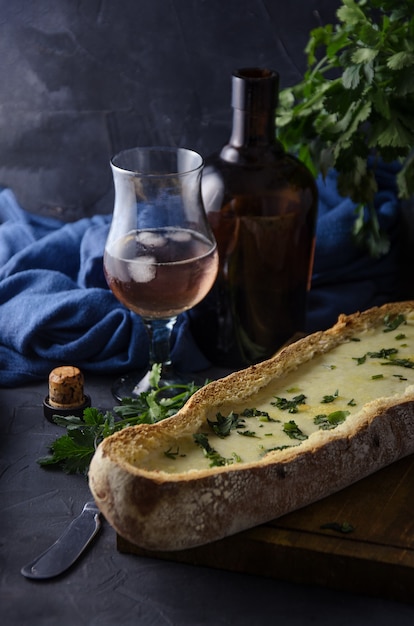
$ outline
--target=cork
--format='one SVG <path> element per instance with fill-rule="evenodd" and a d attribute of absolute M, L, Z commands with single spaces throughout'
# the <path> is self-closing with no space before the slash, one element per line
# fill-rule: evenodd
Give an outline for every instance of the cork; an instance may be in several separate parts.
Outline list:
<path fill-rule="evenodd" d="M 45 416 L 52 421 L 53 415 L 71 415 L 82 416 L 84 408 L 90 407 L 90 397 L 84 394 L 84 378 L 82 373 L 76 366 L 60 366 L 51 371 L 49 375 L 49 393 L 43 402 Z"/>
<path fill-rule="evenodd" d="M 54 407 L 59 408 L 67 408 L 78 407 L 84 403 L 84 393 L 83 391 L 84 379 L 82 372 L 78 368 L 71 366 L 63 366 L 55 369 L 49 374 L 49 404 Z"/>

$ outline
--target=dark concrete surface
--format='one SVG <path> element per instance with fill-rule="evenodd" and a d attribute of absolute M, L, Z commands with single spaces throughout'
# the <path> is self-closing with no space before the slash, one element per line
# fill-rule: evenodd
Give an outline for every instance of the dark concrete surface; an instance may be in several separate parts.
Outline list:
<path fill-rule="evenodd" d="M 106 522 L 90 548 L 66 574 L 48 581 L 34 581 L 23 578 L 19 569 L 54 542 L 90 498 L 86 480 L 82 477 L 42 469 L 35 461 L 47 452 L 47 447 L 63 430 L 49 422 L 43 417 L 42 401 L 47 392 L 46 383 L 13 389 L 0 389 L 0 623 L 5 626 L 165 626 L 218 626 L 222 625 L 255 626 L 278 624 L 285 626 L 317 625 L 322 626 L 412 626 L 414 619 L 414 606 L 310 586 L 292 584 L 277 580 L 149 559 L 120 553 L 116 550 L 115 533 Z M 110 391 L 110 379 L 93 378 L 86 381 L 86 392 L 92 396 L 92 405 L 104 409 L 115 406 Z"/>

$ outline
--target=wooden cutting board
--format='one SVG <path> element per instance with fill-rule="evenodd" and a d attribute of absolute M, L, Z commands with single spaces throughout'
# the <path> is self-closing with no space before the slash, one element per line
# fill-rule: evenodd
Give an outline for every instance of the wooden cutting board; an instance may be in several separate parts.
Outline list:
<path fill-rule="evenodd" d="M 319 585 L 342 590 L 384 597 L 406 602 L 414 602 L 414 455 L 412 455 L 325 499 L 266 524 L 204 546 L 176 552 L 154 552 L 141 549 L 118 536 L 117 545 L 119 551 L 138 555 L 247 573 L 302 583 Z M 341 526 L 346 522 L 354 529 L 347 533 L 324 527 L 333 523 Z"/>

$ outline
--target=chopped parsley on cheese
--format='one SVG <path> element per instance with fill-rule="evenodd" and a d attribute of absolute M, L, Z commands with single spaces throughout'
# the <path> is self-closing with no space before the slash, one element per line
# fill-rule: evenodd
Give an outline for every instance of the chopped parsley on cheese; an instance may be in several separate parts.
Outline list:
<path fill-rule="evenodd" d="M 377 398 L 403 394 L 406 386 L 414 384 L 414 317 L 398 315 L 391 319 L 385 317 L 383 326 L 365 331 L 323 354 L 318 355 L 269 385 L 254 396 L 250 397 L 247 404 L 243 403 L 223 406 L 213 419 L 208 419 L 203 431 L 192 435 L 180 436 L 168 449 L 151 452 L 146 459 L 141 459 L 140 466 L 146 469 L 173 473 L 204 469 L 210 467 L 257 461 L 269 452 L 299 445 L 316 431 L 335 429 L 358 412 L 363 405 Z"/>

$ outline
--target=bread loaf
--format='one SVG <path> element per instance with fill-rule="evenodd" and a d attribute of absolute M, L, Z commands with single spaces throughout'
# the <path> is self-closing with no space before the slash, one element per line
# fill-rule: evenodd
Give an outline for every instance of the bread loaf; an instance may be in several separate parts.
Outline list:
<path fill-rule="evenodd" d="M 99 508 L 118 533 L 132 543 L 150 550 L 177 550 L 204 544 L 268 521 L 327 496 L 403 457 L 414 452 L 414 301 L 387 305 L 349 316 L 341 315 L 332 329 L 310 335 L 283 349 L 271 359 L 209 384 L 196 393 L 176 415 L 154 425 L 142 425 L 124 429 L 104 440 L 94 454 L 89 473 L 90 487 Z"/>

